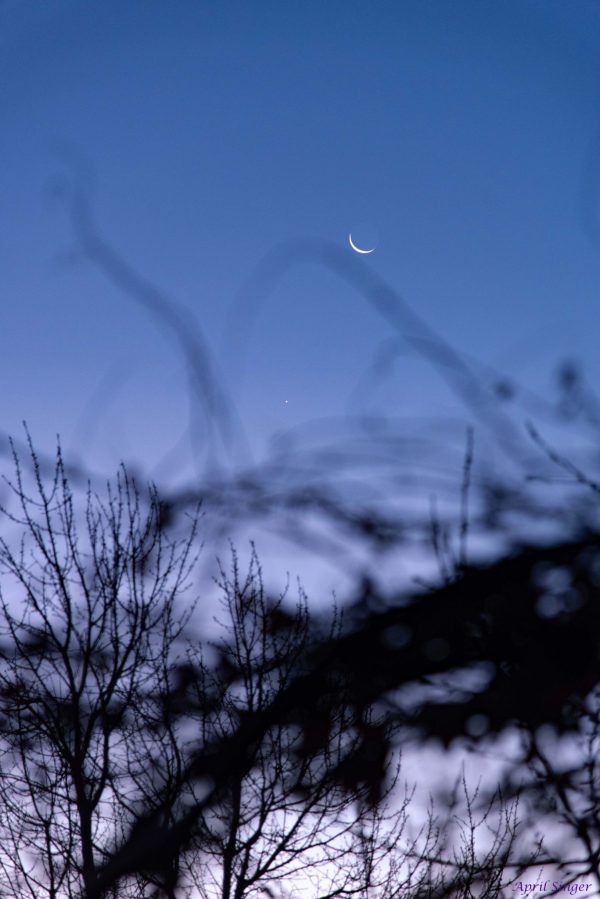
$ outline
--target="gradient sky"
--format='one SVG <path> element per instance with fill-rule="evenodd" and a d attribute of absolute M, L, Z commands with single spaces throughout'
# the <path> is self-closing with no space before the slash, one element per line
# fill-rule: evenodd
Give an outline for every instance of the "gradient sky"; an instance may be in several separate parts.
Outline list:
<path fill-rule="evenodd" d="M 369 266 L 400 291 L 417 314 L 462 353 L 506 372 L 545 395 L 551 391 L 555 364 L 567 357 L 580 359 L 593 382 L 600 386 L 600 8 L 598 0 L 78 0 L 0 0 L 0 338 L 1 432 L 19 435 L 25 418 L 38 448 L 52 449 L 56 434 L 93 469 L 111 473 L 123 457 L 168 480 L 170 471 L 156 467 L 187 426 L 188 403 L 185 373 L 174 346 L 143 311 L 82 256 L 61 193 L 70 184 L 90 197 L 99 231 L 139 272 L 192 312 L 202 328 L 259 458 L 274 434 L 316 419 L 343 416 L 355 405 L 399 419 L 409 432 L 419 417 L 463 447 L 466 413 L 428 362 L 407 351 L 400 354 L 386 381 L 358 394 L 366 367 L 392 332 L 359 295 L 330 272 L 313 265 L 292 269 L 264 302 L 245 355 L 245 380 L 229 328 L 232 307 L 261 259 L 283 241 L 315 236 L 338 245 L 354 263 Z M 369 260 L 352 257 L 347 233 L 365 219 L 377 228 L 380 243 Z M 174 464 L 174 477 L 194 470 L 184 450 Z M 294 560 L 293 567 L 311 592 L 311 572 Z M 460 419 L 457 435 L 443 432 L 448 419 Z"/>
<path fill-rule="evenodd" d="M 185 381 L 175 349 L 134 304 L 77 253 L 77 241 L 56 187 L 73 182 L 92 199 L 96 222 L 103 235 L 144 275 L 194 312 L 229 383 L 236 384 L 237 360 L 226 330 L 229 309 L 260 259 L 281 241 L 312 235 L 347 247 L 347 234 L 359 221 L 372 221 L 381 240 L 366 262 L 402 292 L 417 313 L 462 352 L 494 365 L 543 391 L 550 388 L 554 364 L 566 356 L 577 356 L 600 383 L 600 252 L 588 233 L 594 229 L 596 178 L 600 171 L 600 6 L 593 0 L 512 0 L 357 2 L 253 2 L 4 0 L 0 4 L 0 117 L 1 122 L 0 239 L 2 429 L 16 434 L 26 418 L 37 442 L 48 447 L 58 431 L 67 445 L 81 448 L 95 465 L 112 466 L 123 457 L 155 465 L 186 422 Z M 272 433 L 312 419 L 343 414 L 368 360 L 390 332 L 363 300 L 329 272 L 308 265 L 290 272 L 264 304 L 248 352 L 245 388 L 236 390 L 237 408 L 259 449 Z M 425 361 L 401 354 L 390 379 L 365 399 L 371 408 L 397 417 L 453 415 L 458 405 Z"/>

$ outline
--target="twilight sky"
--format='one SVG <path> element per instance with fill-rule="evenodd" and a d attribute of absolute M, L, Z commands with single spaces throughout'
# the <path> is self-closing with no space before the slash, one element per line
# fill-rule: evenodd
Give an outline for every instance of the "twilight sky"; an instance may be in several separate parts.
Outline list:
<path fill-rule="evenodd" d="M 600 251 L 593 241 L 600 162 L 600 8 L 594 0 L 471 0 L 253 2 L 0 0 L 0 108 L 2 159 L 0 170 L 0 240 L 2 429 L 15 434 L 25 418 L 37 442 L 49 447 L 57 433 L 97 466 L 111 469 L 123 457 L 155 466 L 186 427 L 186 379 L 174 345 L 145 313 L 78 252 L 78 241 L 61 197 L 69 184 L 88 195 L 99 231 L 141 274 L 193 312 L 231 389 L 251 442 L 259 453 L 274 432 L 359 407 L 401 418 L 453 416 L 460 408 L 442 380 L 415 353 L 402 351 L 384 383 L 365 388 L 364 371 L 391 335 L 389 328 L 348 284 L 316 264 L 291 269 L 262 304 L 242 364 L 228 327 L 232 309 L 260 260 L 282 241 L 317 236 L 348 252 L 347 233 L 365 219 L 380 233 L 376 253 L 351 264 L 370 266 L 399 291 L 419 316 L 460 351 L 546 392 L 559 359 L 576 355 L 600 384 Z M 190 462 L 183 450 L 176 464 L 182 469 Z"/>

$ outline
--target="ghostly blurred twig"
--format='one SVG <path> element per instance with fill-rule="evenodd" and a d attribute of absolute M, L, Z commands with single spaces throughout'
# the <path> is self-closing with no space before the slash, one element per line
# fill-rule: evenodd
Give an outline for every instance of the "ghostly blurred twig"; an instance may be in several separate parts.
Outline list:
<path fill-rule="evenodd" d="M 187 369 L 190 386 L 191 409 L 190 414 L 190 434 L 203 429 L 197 440 L 193 440 L 194 454 L 197 462 L 201 452 L 200 437 L 204 444 L 204 454 L 209 470 L 219 468 L 223 450 L 227 455 L 248 451 L 242 426 L 233 403 L 215 372 L 215 366 L 200 326 L 188 309 L 173 302 L 168 296 L 140 274 L 111 246 L 101 237 L 96 228 L 87 199 L 80 193 L 74 191 L 70 204 L 73 225 L 86 257 L 100 269 L 110 280 L 143 309 L 173 340 L 181 353 Z M 202 412 L 201 421 L 197 421 L 197 409 Z"/>
<path fill-rule="evenodd" d="M 265 298 L 289 270 L 307 264 L 322 265 L 348 284 L 384 318 L 396 333 L 434 365 L 474 416 L 489 427 L 508 455 L 516 461 L 522 461 L 525 448 L 521 437 L 510 420 L 498 406 L 498 394 L 482 386 L 462 355 L 449 344 L 418 316 L 400 294 L 362 260 L 356 260 L 337 244 L 315 239 L 293 240 L 276 248 L 264 258 L 242 292 L 232 312 L 232 324 L 230 329 L 237 358 L 243 359 L 251 326 Z"/>

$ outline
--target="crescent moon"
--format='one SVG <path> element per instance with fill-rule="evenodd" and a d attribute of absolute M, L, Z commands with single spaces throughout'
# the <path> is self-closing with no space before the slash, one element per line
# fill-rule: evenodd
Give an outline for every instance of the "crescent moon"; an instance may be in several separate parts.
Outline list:
<path fill-rule="evenodd" d="M 361 249 L 353 242 L 352 237 L 350 232 L 349 237 L 349 243 L 352 249 L 356 252 L 360 254 L 367 255 L 375 251 L 375 247 L 368 249 Z"/>

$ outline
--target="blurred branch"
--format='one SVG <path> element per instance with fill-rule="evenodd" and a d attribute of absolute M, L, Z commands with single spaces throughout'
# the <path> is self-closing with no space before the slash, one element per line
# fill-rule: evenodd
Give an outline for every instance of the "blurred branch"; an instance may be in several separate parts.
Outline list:
<path fill-rule="evenodd" d="M 210 351 L 198 323 L 188 310 L 175 304 L 169 297 L 141 275 L 98 234 L 88 202 L 82 194 L 75 192 L 69 204 L 74 228 L 87 258 L 93 263 L 118 287 L 147 313 L 161 329 L 173 339 L 187 367 L 192 403 L 191 431 L 196 432 L 194 408 L 202 409 L 202 418 L 198 425 L 202 427 L 202 439 L 205 443 L 206 459 L 210 469 L 219 468 L 220 448 L 227 453 L 246 451 L 245 439 L 240 421 L 233 404 L 216 374 Z M 194 443 L 195 452 L 199 453 L 200 445 Z"/>

